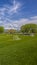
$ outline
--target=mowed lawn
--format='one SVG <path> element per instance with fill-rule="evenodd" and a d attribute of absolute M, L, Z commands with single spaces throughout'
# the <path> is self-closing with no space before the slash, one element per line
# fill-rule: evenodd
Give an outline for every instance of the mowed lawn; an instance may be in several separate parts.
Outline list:
<path fill-rule="evenodd" d="M 20 40 L 13 40 L 13 38 L 15 35 L 5 34 L 0 34 L 0 65 L 37 65 L 37 35 L 33 36 L 28 36 L 22 35 L 17 35 L 18 36 L 19 36 Z"/>

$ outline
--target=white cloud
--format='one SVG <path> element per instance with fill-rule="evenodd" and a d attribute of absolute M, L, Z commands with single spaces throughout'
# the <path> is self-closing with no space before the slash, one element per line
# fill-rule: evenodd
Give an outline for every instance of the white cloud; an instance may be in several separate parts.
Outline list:
<path fill-rule="evenodd" d="M 14 20 L 14 21 L 9 19 L 7 19 L 4 21 L 0 21 L 0 23 L 3 23 L 3 25 L 5 28 L 6 29 L 13 29 L 11 28 L 16 29 L 20 29 L 21 26 L 29 23 L 33 23 L 37 24 L 37 19 L 31 19 L 23 18 L 19 20 Z M 6 21 L 8 20 L 9 22 Z M 31 18 L 31 17 L 30 16 L 30 18 Z"/>
<path fill-rule="evenodd" d="M 12 28 L 15 29 L 13 28 L 18 29 L 23 25 L 29 23 L 36 23 L 37 25 L 37 16 L 30 17 L 30 19 L 28 18 L 22 18 L 18 20 L 11 20 L 10 18 L 12 14 L 17 13 L 20 8 L 21 4 L 18 2 L 17 2 L 14 0 L 13 3 L 13 5 L 9 6 L 10 5 L 5 5 L 1 8 L 0 9 L 0 25 L 2 25 L 6 28 L 4 29 L 10 29 Z"/>
<path fill-rule="evenodd" d="M 37 16 L 32 16 L 34 17 L 30 17 L 30 18 L 35 20 L 36 18 L 37 20 Z"/>
<path fill-rule="evenodd" d="M 23 25 L 31 23 L 37 24 L 37 19 L 33 19 L 23 18 L 14 22 L 18 25 L 17 27 L 19 28 Z M 35 17 L 36 17 L 36 16 L 35 15 Z M 31 17 L 30 16 L 30 18 L 31 18 Z M 16 26 L 15 25 L 15 27 L 16 27 Z"/>
<path fill-rule="evenodd" d="M 17 13 L 20 8 L 20 5 L 22 5 L 18 2 L 14 1 L 13 6 L 10 6 L 9 9 L 8 13 L 11 15 L 12 14 Z"/>
<path fill-rule="evenodd" d="M 4 5 L 4 6 L 0 8 L 0 23 L 2 20 L 3 24 L 6 24 L 6 22 L 11 22 L 13 20 L 9 19 L 12 17 L 10 16 L 14 17 L 12 16 L 15 12 L 16 14 L 20 8 L 20 5 L 22 5 L 18 2 L 17 2 L 14 0 L 12 4 L 13 5 Z"/>
<path fill-rule="evenodd" d="M 7 16 L 9 17 L 15 13 L 17 13 L 20 8 L 21 4 L 18 2 L 17 2 L 14 0 L 12 5 L 4 5 L 4 6 L 0 8 L 0 16 L 1 16 L 5 17 L 4 16 L 7 12 L 8 15 Z"/>

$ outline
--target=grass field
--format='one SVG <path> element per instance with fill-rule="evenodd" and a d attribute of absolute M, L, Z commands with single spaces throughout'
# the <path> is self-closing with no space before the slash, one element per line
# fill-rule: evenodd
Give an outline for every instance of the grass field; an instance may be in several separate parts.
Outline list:
<path fill-rule="evenodd" d="M 19 35 L 17 36 L 21 39 L 17 40 L 12 38 L 16 36 L 15 35 L 5 34 L 0 34 L 0 65 L 37 65 L 37 35 L 36 35 L 32 37 L 32 36 Z"/>

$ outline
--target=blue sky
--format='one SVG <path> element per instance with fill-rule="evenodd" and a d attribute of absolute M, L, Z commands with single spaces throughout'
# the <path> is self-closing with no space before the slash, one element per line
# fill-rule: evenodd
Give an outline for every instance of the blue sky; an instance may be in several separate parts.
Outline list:
<path fill-rule="evenodd" d="M 2 25 L 6 28 L 10 28 L 8 29 L 13 28 L 21 28 L 19 27 L 23 24 L 32 23 L 36 23 L 37 25 L 37 0 L 0 0 L 0 25 Z"/>

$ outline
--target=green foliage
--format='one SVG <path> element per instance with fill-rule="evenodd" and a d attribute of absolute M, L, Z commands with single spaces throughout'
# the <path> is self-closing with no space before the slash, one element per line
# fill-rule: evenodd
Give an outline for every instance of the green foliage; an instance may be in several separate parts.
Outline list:
<path fill-rule="evenodd" d="M 0 26 L 0 33 L 3 33 L 4 31 L 4 27 Z"/>
<path fill-rule="evenodd" d="M 37 33 L 37 25 L 35 24 L 25 24 L 27 25 L 23 25 L 21 28 L 21 32 L 26 33 Z"/>

